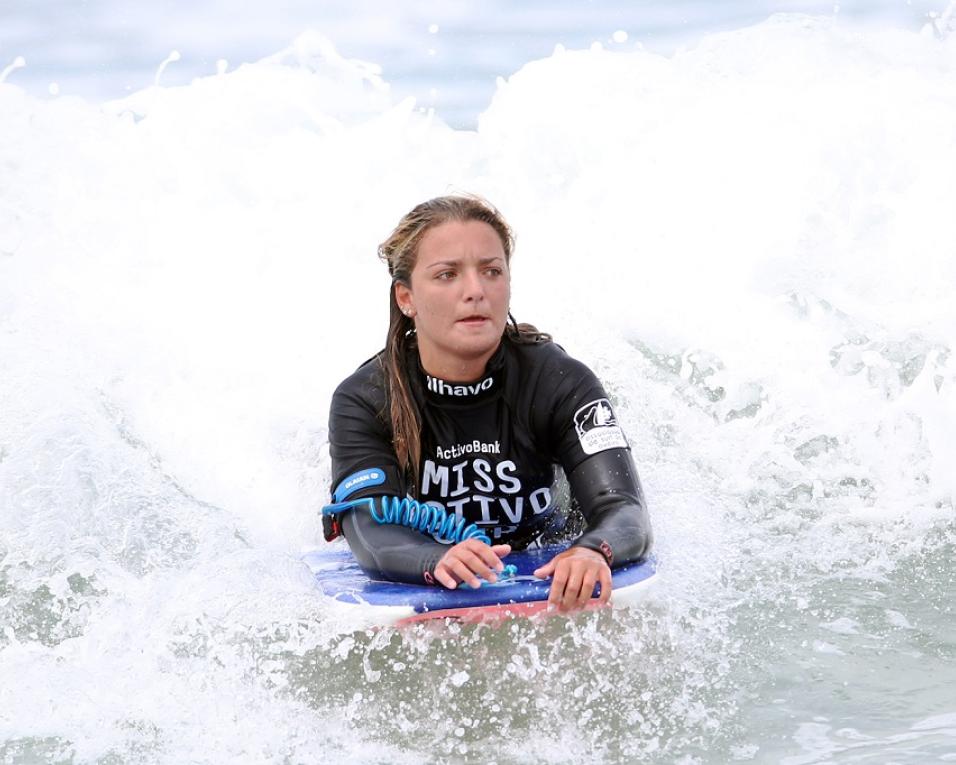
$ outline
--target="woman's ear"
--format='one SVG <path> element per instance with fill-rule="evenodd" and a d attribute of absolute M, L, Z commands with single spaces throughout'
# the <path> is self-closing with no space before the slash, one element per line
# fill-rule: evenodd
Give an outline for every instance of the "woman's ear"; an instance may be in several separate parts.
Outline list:
<path fill-rule="evenodd" d="M 410 318 L 414 318 L 415 312 L 411 291 L 408 286 L 400 282 L 396 282 L 394 288 L 395 300 L 401 312 Z"/>

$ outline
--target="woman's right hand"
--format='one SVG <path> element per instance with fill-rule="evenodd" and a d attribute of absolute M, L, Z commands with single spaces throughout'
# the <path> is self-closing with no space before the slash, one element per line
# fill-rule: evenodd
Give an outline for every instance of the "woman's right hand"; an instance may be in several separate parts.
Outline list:
<path fill-rule="evenodd" d="M 511 546 L 506 544 L 490 545 L 472 537 L 451 547 L 443 556 L 435 567 L 434 574 L 435 579 L 448 589 L 456 589 L 461 581 L 474 588 L 480 587 L 480 578 L 492 583 L 497 581 L 497 573 L 503 571 L 504 565 L 501 560 L 511 552 Z"/>

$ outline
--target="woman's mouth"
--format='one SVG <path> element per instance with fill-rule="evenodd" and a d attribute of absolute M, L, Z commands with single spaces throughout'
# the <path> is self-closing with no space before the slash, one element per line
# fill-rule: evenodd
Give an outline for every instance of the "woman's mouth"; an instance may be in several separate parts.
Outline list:
<path fill-rule="evenodd" d="M 476 316 L 470 316 L 459 320 L 459 322 L 470 326 L 479 325 L 489 320 L 487 317 L 475 315 Z"/>

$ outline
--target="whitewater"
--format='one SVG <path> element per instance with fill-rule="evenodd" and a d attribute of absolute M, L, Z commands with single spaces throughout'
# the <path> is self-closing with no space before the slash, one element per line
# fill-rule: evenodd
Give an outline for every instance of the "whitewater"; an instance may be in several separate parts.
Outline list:
<path fill-rule="evenodd" d="M 340 54 L 331 40 L 309 32 L 270 57 L 174 86 L 160 84 L 102 103 L 67 94 L 31 95 L 10 68 L 0 86 L 0 763 L 424 762 L 917 763 L 956 761 L 956 514 L 956 225 L 956 37 L 944 29 L 858 26 L 837 16 L 776 15 L 761 23 L 715 34 L 666 56 L 635 46 L 556 50 L 504 76 L 473 129 L 452 128 L 433 111 L 394 94 L 378 66 Z M 661 581 L 646 608 L 490 626 L 426 626 L 402 631 L 362 629 L 320 595 L 299 556 L 322 543 L 318 509 L 329 499 L 328 403 L 336 384 L 384 344 L 389 280 L 375 247 L 415 202 L 460 190 L 492 199 L 517 230 L 512 309 L 518 320 L 536 323 L 602 376 L 632 447 L 654 522 Z"/>

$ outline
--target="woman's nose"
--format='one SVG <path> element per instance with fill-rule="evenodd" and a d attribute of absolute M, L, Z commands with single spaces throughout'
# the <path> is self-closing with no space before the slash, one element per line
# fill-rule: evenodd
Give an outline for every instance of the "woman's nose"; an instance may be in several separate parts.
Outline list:
<path fill-rule="evenodd" d="M 476 269 L 468 269 L 463 274 L 463 287 L 464 285 L 463 295 L 466 300 L 479 300 L 484 295 L 484 287 L 480 275 Z"/>

